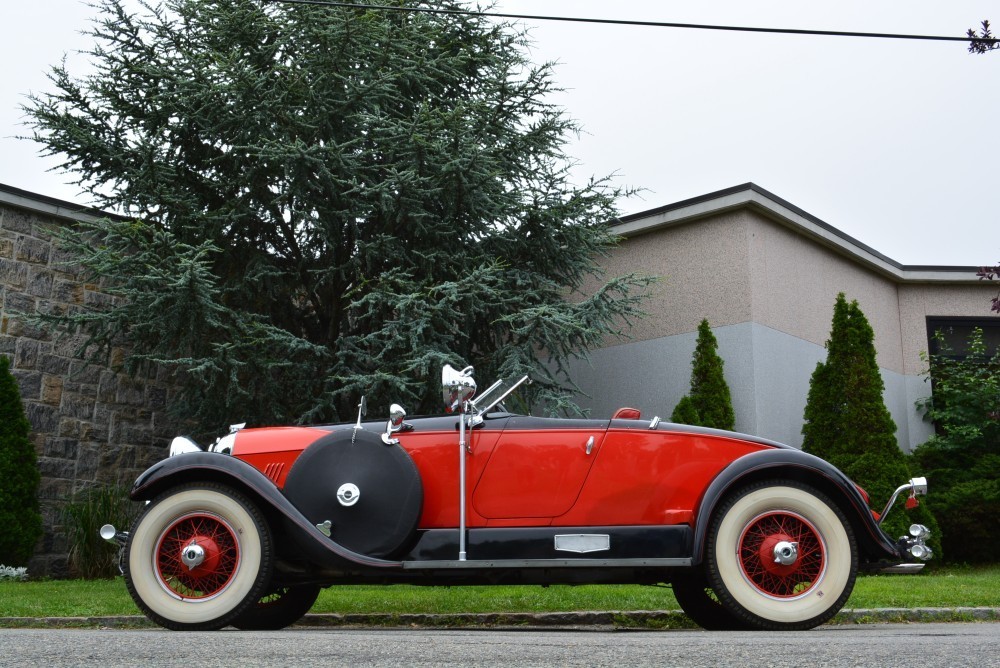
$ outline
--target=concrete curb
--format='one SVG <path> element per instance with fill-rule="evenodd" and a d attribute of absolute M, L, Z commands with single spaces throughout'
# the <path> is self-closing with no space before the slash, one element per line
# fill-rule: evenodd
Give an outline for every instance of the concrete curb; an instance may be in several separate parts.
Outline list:
<path fill-rule="evenodd" d="M 307 614 L 294 626 L 318 628 L 355 627 L 403 628 L 494 628 L 501 627 L 530 628 L 589 627 L 609 629 L 698 629 L 681 611 L 590 611 L 585 612 L 449 614 Z M 828 624 L 835 625 L 899 623 L 923 623 L 1000 621 L 1000 608 L 920 608 L 844 609 Z M 137 616 L 17 618 L 0 618 L 0 628 L 159 628 L 144 616 Z"/>

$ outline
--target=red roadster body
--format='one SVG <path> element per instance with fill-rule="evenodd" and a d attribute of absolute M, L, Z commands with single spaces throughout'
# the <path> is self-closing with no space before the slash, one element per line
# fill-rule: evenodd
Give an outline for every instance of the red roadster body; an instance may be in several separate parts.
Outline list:
<path fill-rule="evenodd" d="M 130 593 L 150 618 L 170 629 L 282 628 L 309 610 L 322 587 L 358 582 L 428 584 L 671 583 L 679 603 L 694 620 L 709 629 L 805 629 L 832 618 L 850 595 L 858 569 L 913 569 L 907 559 L 930 557 L 924 528 L 914 524 L 910 536 L 894 539 L 884 534 L 864 492 L 833 466 L 794 448 L 752 436 L 662 422 L 629 409 L 610 419 L 551 419 L 512 414 L 502 408 L 503 388 L 495 384 L 477 404 L 470 368 L 461 372 L 445 367 L 442 388 L 450 415 L 404 420 L 402 409 L 394 405 L 388 424 L 362 421 L 337 425 L 236 430 L 205 451 L 184 438 L 175 439 L 170 456 L 139 476 L 131 497 L 150 502 L 129 533 L 105 527 L 103 536 L 122 544 L 121 564 Z M 924 479 L 913 479 L 896 490 L 914 495 L 927 492 Z"/>

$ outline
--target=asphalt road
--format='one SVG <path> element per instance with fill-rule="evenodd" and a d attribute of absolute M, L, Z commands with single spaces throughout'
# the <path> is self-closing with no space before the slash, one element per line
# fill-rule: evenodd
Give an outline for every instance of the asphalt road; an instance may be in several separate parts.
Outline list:
<path fill-rule="evenodd" d="M 352 668 L 372 666 L 611 666 L 632 668 L 646 666 L 773 666 L 778 668 L 846 666 L 926 668 L 963 666 L 1000 667 L 1000 623 L 952 623 L 834 626 L 796 633 L 713 633 L 702 631 L 616 631 L 592 629 L 524 630 L 324 629 L 297 628 L 274 632 L 240 632 L 182 633 L 159 630 L 0 629 L 0 666 L 185 666 L 348 666 Z"/>

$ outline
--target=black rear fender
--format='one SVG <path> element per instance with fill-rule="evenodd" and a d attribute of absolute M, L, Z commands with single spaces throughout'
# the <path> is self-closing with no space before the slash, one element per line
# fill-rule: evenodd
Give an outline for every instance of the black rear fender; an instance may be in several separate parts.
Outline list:
<path fill-rule="evenodd" d="M 722 470 L 709 486 L 700 501 L 695 520 L 693 563 L 702 563 L 709 524 L 715 509 L 728 495 L 748 484 L 765 480 L 782 481 L 795 481 L 812 486 L 835 502 L 850 522 L 857 538 L 862 563 L 897 562 L 902 560 L 894 541 L 881 530 L 864 499 L 853 482 L 828 462 L 802 451 L 790 449 L 776 449 L 756 452 L 741 457 Z"/>

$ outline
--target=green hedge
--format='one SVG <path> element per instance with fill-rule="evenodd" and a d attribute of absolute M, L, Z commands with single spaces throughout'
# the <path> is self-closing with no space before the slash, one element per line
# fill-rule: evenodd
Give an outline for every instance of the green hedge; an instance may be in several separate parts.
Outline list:
<path fill-rule="evenodd" d="M 9 370 L 9 358 L 0 355 L 0 563 L 15 567 L 26 565 L 33 553 L 37 541 L 43 533 L 38 501 L 38 489 L 40 478 L 35 449 L 29 438 L 30 426 L 25 414 L 17 382 Z"/>

